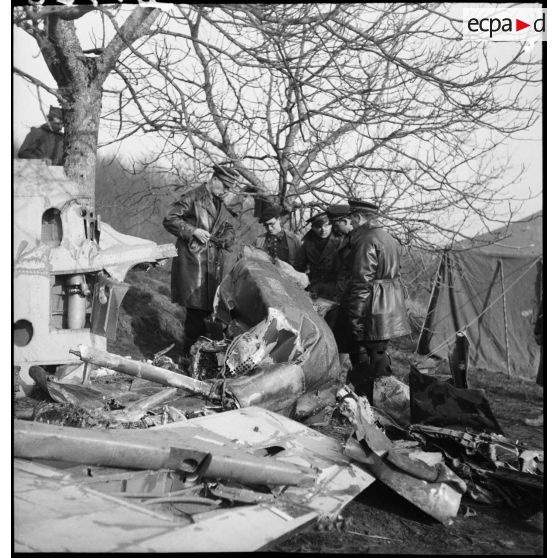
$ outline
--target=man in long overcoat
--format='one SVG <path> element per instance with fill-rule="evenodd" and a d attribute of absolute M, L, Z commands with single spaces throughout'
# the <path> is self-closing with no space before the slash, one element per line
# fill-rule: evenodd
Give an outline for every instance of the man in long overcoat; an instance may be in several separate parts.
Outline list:
<path fill-rule="evenodd" d="M 341 300 L 344 291 L 348 282 L 350 275 L 349 263 L 350 251 L 350 234 L 353 229 L 352 223 L 350 217 L 351 210 L 349 204 L 332 204 L 327 208 L 326 213 L 332 226 L 333 234 L 339 239 L 339 243 L 336 255 L 337 263 L 336 262 L 337 272 L 336 281 L 337 287 L 336 300 Z"/>
<path fill-rule="evenodd" d="M 297 271 L 308 273 L 309 283 L 307 290 L 316 295 L 331 300 L 335 300 L 337 289 L 337 277 L 338 267 L 337 252 L 341 240 L 330 232 L 332 228 L 326 213 L 322 211 L 306 221 L 311 224 L 311 228 L 302 239 L 302 245 L 294 265 Z"/>
<path fill-rule="evenodd" d="M 212 179 L 198 187 L 188 191 L 173 205 L 163 222 L 165 229 L 177 237 L 176 244 L 178 255 L 173 261 L 171 275 L 171 292 L 172 300 L 183 305 L 186 310 L 184 337 L 184 354 L 188 355 L 192 345 L 205 331 L 204 319 L 211 315 L 214 296 L 217 288 L 222 279 L 224 256 L 223 250 L 229 249 L 234 242 L 235 234 L 233 224 L 235 219 L 226 206 L 239 174 L 232 168 L 222 164 L 213 166 L 214 171 Z"/>
<path fill-rule="evenodd" d="M 63 127 L 63 121 L 62 108 L 51 106 L 48 115 L 48 121 L 40 127 L 32 127 L 24 141 L 18 152 L 18 157 L 22 159 L 37 159 L 50 160 L 52 165 L 59 166 L 64 164 L 63 140 L 64 138 L 62 131 Z"/>
<path fill-rule="evenodd" d="M 258 248 L 262 249 L 269 254 L 273 262 L 277 259 L 287 262 L 293 267 L 301 247 L 301 240 L 293 233 L 284 229 L 282 225 L 281 218 L 282 208 L 277 205 L 267 205 L 262 211 L 259 220 L 266 230 L 264 234 L 257 237 L 254 244 Z"/>
<path fill-rule="evenodd" d="M 349 204 L 332 204 L 326 210 L 334 233 L 338 239 L 339 244 L 335 255 L 336 259 L 336 286 L 335 301 L 342 301 L 344 292 L 347 286 L 350 275 L 350 234 L 353 229 L 350 214 L 351 210 Z M 359 359 L 359 345 L 351 339 L 348 323 L 348 318 L 345 309 L 341 307 L 337 307 L 328 314 L 328 323 L 332 323 L 331 328 L 337 343 L 339 353 L 349 353 L 353 366 L 357 366 Z"/>
<path fill-rule="evenodd" d="M 343 304 L 346 308 L 351 338 L 366 350 L 370 361 L 369 377 L 355 380 L 360 384 L 360 388 L 371 400 L 374 378 L 391 374 L 390 362 L 387 352 L 389 340 L 411 333 L 407 315 L 400 275 L 399 243 L 377 223 L 377 205 L 361 201 L 349 201 L 353 226 L 350 238 L 350 264 L 351 274 L 344 296 Z"/>

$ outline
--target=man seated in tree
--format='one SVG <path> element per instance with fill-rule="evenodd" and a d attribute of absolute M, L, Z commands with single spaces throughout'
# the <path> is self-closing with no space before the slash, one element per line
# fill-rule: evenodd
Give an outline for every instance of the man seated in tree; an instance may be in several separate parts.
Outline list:
<path fill-rule="evenodd" d="M 332 228 L 328 216 L 325 212 L 320 212 L 306 221 L 312 226 L 302 240 L 302 245 L 294 266 L 297 271 L 308 273 L 309 285 L 307 289 L 312 295 L 334 300 L 336 296 L 337 266 L 337 251 L 341 240 L 332 234 Z"/>
<path fill-rule="evenodd" d="M 175 202 L 163 222 L 165 229 L 177 237 L 176 243 L 178 255 L 173 261 L 171 273 L 171 292 L 172 300 L 183 305 L 186 310 L 186 316 L 184 332 L 184 354 L 188 357 L 191 346 L 205 331 L 205 319 L 212 313 L 212 305 L 216 289 L 222 279 L 223 262 L 224 258 L 223 249 L 229 249 L 234 242 L 235 234 L 233 226 L 234 218 L 227 206 L 235 195 L 231 192 L 240 174 L 228 164 L 214 165 L 211 179 L 196 188 L 186 191 L 179 200 Z"/>
<path fill-rule="evenodd" d="M 64 136 L 62 132 L 63 128 L 63 121 L 62 108 L 51 106 L 48 115 L 48 121 L 40 127 L 32 127 L 25 139 L 18 153 L 18 157 L 22 159 L 41 159 L 49 161 L 52 165 L 59 166 L 64 164 L 63 140 Z"/>
<path fill-rule="evenodd" d="M 259 221 L 266 228 L 266 233 L 256 238 L 255 246 L 264 250 L 269 254 L 274 263 L 277 258 L 294 266 L 296 260 L 301 247 L 301 242 L 297 236 L 293 233 L 284 229 L 282 225 L 281 218 L 282 208 L 277 205 L 268 205 L 262 209 Z"/>

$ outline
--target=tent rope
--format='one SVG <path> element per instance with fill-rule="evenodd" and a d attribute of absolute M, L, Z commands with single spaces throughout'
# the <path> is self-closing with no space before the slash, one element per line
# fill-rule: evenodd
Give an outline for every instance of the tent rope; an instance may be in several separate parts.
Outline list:
<path fill-rule="evenodd" d="M 506 294 L 513 287 L 529 272 L 531 268 L 535 266 L 538 263 L 539 259 L 535 259 L 525 270 L 521 275 L 517 277 L 515 281 L 512 283 L 480 313 L 467 324 L 464 327 L 460 328 L 460 331 L 465 331 L 473 324 Z M 428 358 L 432 356 L 439 350 L 448 345 L 455 337 L 455 333 L 453 333 L 451 337 L 449 337 L 445 340 L 439 345 L 428 353 L 424 358 Z"/>

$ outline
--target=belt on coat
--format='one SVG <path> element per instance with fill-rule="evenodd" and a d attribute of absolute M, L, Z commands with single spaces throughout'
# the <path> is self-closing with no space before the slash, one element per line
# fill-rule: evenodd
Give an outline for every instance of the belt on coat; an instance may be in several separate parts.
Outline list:
<path fill-rule="evenodd" d="M 400 281 L 400 277 L 399 276 L 394 278 L 376 279 L 372 280 L 372 283 L 375 284 L 383 284 L 392 283 L 398 281 Z"/>

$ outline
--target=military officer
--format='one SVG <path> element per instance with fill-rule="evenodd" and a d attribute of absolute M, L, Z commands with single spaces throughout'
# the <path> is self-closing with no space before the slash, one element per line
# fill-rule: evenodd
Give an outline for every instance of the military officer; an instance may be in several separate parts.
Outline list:
<path fill-rule="evenodd" d="M 400 277 L 399 243 L 378 224 L 378 206 L 365 201 L 349 200 L 353 230 L 350 234 L 350 254 L 349 259 L 350 275 L 342 302 L 347 314 L 350 338 L 365 349 L 370 361 L 368 377 L 354 378 L 360 390 L 372 400 L 373 381 L 376 377 L 392 374 L 387 350 L 390 339 L 408 334 L 410 330 Z"/>
<path fill-rule="evenodd" d="M 186 310 L 186 316 L 184 332 L 184 352 L 187 357 L 193 343 L 205 330 L 204 319 L 211 314 L 214 295 L 222 277 L 224 250 L 229 249 L 234 242 L 235 234 L 233 226 L 234 218 L 227 206 L 239 174 L 229 163 L 214 165 L 211 179 L 196 188 L 186 191 L 178 201 L 174 203 L 163 222 L 165 229 L 177 237 L 176 243 L 178 255 L 173 261 L 171 276 L 171 290 L 172 300 L 183 305 Z"/>
<path fill-rule="evenodd" d="M 301 245 L 300 239 L 293 233 L 284 229 L 281 220 L 282 208 L 277 205 L 267 205 L 262 211 L 259 220 L 266 230 L 264 234 L 257 237 L 255 242 L 255 246 L 264 250 L 269 254 L 274 263 L 277 258 L 286 262 L 293 266 L 298 256 Z"/>
<path fill-rule="evenodd" d="M 335 300 L 337 287 L 336 285 L 338 269 L 337 251 L 341 240 L 332 234 L 332 228 L 328 216 L 325 212 L 320 212 L 306 221 L 312 226 L 302 239 L 302 245 L 294 266 L 297 271 L 308 273 L 309 285 L 307 289 L 312 295 Z"/>

